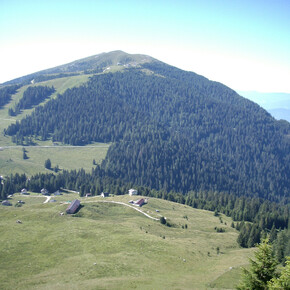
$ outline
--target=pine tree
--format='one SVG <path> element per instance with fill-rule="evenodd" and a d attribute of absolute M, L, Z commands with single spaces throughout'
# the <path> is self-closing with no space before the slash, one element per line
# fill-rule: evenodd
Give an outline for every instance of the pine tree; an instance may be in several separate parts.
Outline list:
<path fill-rule="evenodd" d="M 275 241 L 273 245 L 275 256 L 276 256 L 278 261 L 283 263 L 284 265 L 285 261 L 285 257 L 290 255 L 290 231 L 289 229 L 285 229 L 285 230 L 279 232 Z"/>
<path fill-rule="evenodd" d="M 277 231 L 275 227 L 274 222 L 270 232 L 269 238 L 269 242 L 271 243 L 275 242 L 273 241 L 276 240 L 277 236 Z"/>
<path fill-rule="evenodd" d="M 268 289 L 271 290 L 280 289 L 284 289 L 289 290 L 290 288 L 290 257 L 287 257 L 286 265 L 282 270 L 280 275 L 276 278 L 272 278 L 268 283 Z"/>
<path fill-rule="evenodd" d="M 251 229 L 247 243 L 247 247 L 249 248 L 254 246 L 256 243 L 260 242 L 260 230 L 257 225 L 258 224 L 253 224 L 251 228 Z"/>
<path fill-rule="evenodd" d="M 247 247 L 248 246 L 248 242 L 249 236 L 252 226 L 248 223 L 241 222 L 240 227 L 240 231 L 239 235 L 237 239 L 238 244 L 243 247 Z"/>
<path fill-rule="evenodd" d="M 48 159 L 45 161 L 45 165 L 44 165 L 46 169 L 51 169 L 51 163 L 50 159 Z"/>
<path fill-rule="evenodd" d="M 160 223 L 162 224 L 166 224 L 166 220 L 163 216 L 161 217 L 160 218 Z"/>
<path fill-rule="evenodd" d="M 80 192 L 79 190 L 80 197 L 83 197 L 85 195 L 86 189 L 86 187 L 83 183 L 80 188 Z"/>
<path fill-rule="evenodd" d="M 271 279 L 276 277 L 276 270 L 277 262 L 273 254 L 272 246 L 267 238 L 258 245 L 258 249 L 255 253 L 255 260 L 249 258 L 251 266 L 249 270 L 243 268 L 243 274 L 241 284 L 236 288 L 241 290 L 244 289 L 253 289 L 262 290 L 267 289 L 267 284 Z"/>
<path fill-rule="evenodd" d="M 28 159 L 28 157 L 25 151 L 23 151 L 23 157 L 24 161 L 26 159 Z"/>

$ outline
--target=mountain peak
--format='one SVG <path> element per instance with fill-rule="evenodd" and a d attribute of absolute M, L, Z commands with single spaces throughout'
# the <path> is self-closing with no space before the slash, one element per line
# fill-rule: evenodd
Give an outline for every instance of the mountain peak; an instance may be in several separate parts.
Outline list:
<path fill-rule="evenodd" d="M 121 65 L 126 66 L 131 66 L 129 65 L 135 66 L 141 63 L 150 62 L 154 60 L 154 59 L 146 55 L 136 54 L 129 54 L 120 50 L 110 52 L 106 53 L 102 53 L 81 59 L 74 61 L 70 63 L 59 66 L 41 72 L 44 73 L 63 73 L 86 72 L 91 72 L 93 73 L 97 71 L 103 71 L 106 67 L 111 66 L 117 66 Z"/>
<path fill-rule="evenodd" d="M 130 54 L 120 50 L 116 50 L 109 52 L 105 52 L 84 58 L 65 64 L 52 68 L 44 70 L 28 75 L 9 81 L 3 84 L 4 85 L 8 84 L 29 83 L 34 79 L 40 76 L 46 75 L 67 74 L 79 74 L 86 73 L 84 74 L 98 73 L 102 72 L 109 67 L 116 66 L 135 67 L 141 64 L 152 62 L 157 60 L 149 56 L 140 54 Z"/>

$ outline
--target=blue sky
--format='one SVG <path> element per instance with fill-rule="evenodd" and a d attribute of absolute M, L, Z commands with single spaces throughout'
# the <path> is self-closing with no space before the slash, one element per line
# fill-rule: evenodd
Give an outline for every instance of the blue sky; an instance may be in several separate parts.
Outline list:
<path fill-rule="evenodd" d="M 0 0 L 0 83 L 23 75 L 59 65 L 84 57 L 104 52 L 121 49 L 129 53 L 137 53 L 146 54 L 172 65 L 201 74 L 213 80 L 221 82 L 236 90 L 254 90 L 264 92 L 290 92 L 290 0 L 271 0 L 250 0 L 238 1 L 234 0 L 174 1 L 150 1 L 132 1 L 66 0 L 34 1 Z"/>

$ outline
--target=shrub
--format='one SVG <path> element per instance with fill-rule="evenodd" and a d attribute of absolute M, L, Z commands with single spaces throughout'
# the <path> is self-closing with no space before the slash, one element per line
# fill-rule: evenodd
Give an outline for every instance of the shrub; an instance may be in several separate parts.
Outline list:
<path fill-rule="evenodd" d="M 163 216 L 161 217 L 160 218 L 160 223 L 165 225 L 166 224 L 166 220 Z"/>

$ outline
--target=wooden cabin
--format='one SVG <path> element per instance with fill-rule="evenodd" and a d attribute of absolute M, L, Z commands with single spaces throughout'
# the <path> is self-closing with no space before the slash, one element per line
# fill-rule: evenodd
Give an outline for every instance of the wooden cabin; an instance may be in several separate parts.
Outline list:
<path fill-rule="evenodd" d="M 76 199 L 77 200 L 73 200 L 66 210 L 66 213 L 69 214 L 74 214 L 76 212 L 80 205 L 80 201 Z"/>

